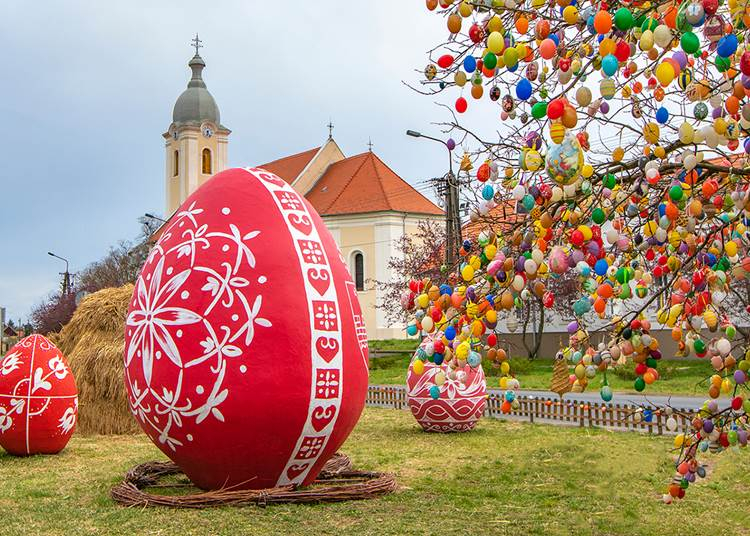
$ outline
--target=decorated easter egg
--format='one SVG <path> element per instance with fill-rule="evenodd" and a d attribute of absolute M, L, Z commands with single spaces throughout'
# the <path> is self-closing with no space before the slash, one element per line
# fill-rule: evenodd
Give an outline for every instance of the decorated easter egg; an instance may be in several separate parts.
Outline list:
<path fill-rule="evenodd" d="M 64 357 L 58 348 L 42 335 L 31 335 L 18 342 L 0 361 L 0 445 L 11 454 L 21 456 L 40 454 L 55 454 L 64 449 L 73 433 L 77 417 L 78 403 L 76 383 Z"/>
<path fill-rule="evenodd" d="M 569 134 L 564 137 L 561 143 L 552 143 L 546 156 L 546 169 L 549 177 L 557 183 L 563 185 L 568 185 L 574 183 L 580 175 L 583 164 L 583 152 L 579 142 L 575 136 Z"/>
<path fill-rule="evenodd" d="M 136 283 L 126 322 L 125 377 L 130 409 L 147 435 L 198 486 L 205 489 L 231 488 L 237 489 L 309 484 L 354 428 L 364 406 L 367 387 L 367 338 L 355 286 L 333 238 L 312 206 L 283 180 L 261 168 L 223 170 L 197 189 L 172 216 L 151 252 Z"/>
<path fill-rule="evenodd" d="M 486 405 L 486 380 L 481 364 L 474 367 L 467 364 L 457 370 L 453 375 L 448 365 L 443 362 L 439 364 L 433 361 L 422 361 L 419 357 L 419 348 L 409 368 L 407 375 L 407 395 L 408 403 L 413 415 L 426 432 L 463 432 L 472 430 L 483 413 Z M 425 349 L 438 336 L 427 336 L 419 347 Z"/>

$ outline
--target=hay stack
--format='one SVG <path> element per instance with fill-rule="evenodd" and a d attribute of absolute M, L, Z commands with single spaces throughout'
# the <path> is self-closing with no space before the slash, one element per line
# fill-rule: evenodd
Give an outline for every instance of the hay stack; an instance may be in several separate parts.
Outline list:
<path fill-rule="evenodd" d="M 129 410 L 124 382 L 123 356 L 124 350 L 124 324 L 134 285 L 127 285 L 119 288 L 108 288 L 86 296 L 81 302 L 71 320 L 53 340 L 66 357 L 76 380 L 79 392 L 79 416 L 77 431 L 82 434 L 121 434 L 139 432 L 140 428 Z"/>

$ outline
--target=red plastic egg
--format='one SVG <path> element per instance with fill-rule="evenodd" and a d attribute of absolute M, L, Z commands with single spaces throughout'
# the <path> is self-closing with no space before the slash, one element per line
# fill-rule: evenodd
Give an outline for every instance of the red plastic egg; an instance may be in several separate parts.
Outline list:
<path fill-rule="evenodd" d="M 32 335 L 23 339 L 13 346 L 0 362 L 0 445 L 11 454 L 21 456 L 40 454 L 55 454 L 64 449 L 73 433 L 76 424 L 78 404 L 76 383 L 64 357 L 57 347 L 42 335 Z"/>
<path fill-rule="evenodd" d="M 308 485 L 353 429 L 363 409 L 367 387 L 367 339 L 355 287 L 330 232 L 310 204 L 280 178 L 259 168 L 229 169 L 214 176 L 190 196 L 171 218 L 138 278 L 126 322 L 125 377 L 131 411 L 152 441 L 200 488 L 262 488 L 291 484 Z"/>
<path fill-rule="evenodd" d="M 453 56 L 448 54 L 447 54 L 440 56 L 437 61 L 438 66 L 442 67 L 441 68 L 445 69 L 451 66 L 454 60 Z"/>

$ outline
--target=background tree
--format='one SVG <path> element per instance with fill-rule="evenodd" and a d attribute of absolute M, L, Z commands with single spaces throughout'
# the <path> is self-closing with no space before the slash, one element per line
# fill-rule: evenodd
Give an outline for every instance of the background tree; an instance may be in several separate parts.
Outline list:
<path fill-rule="evenodd" d="M 161 222 L 152 218 L 140 217 L 141 231 L 139 237 L 134 241 L 121 241 L 108 252 L 103 258 L 88 265 L 78 273 L 73 291 L 66 295 L 59 293 L 51 294 L 31 310 L 30 320 L 34 331 L 45 334 L 58 331 L 70 320 L 77 306 L 76 301 L 82 294 L 92 293 L 105 288 L 118 287 L 135 282 L 151 248 L 149 238 L 159 227 Z"/>
<path fill-rule="evenodd" d="M 388 260 L 388 268 L 392 278 L 388 281 L 372 281 L 380 291 L 383 300 L 375 305 L 384 310 L 389 323 L 406 324 L 411 314 L 403 305 L 410 295 L 409 283 L 414 280 L 437 280 L 443 277 L 440 268 L 443 263 L 445 234 L 444 227 L 435 221 L 420 220 L 415 234 L 405 233 L 396 245 L 397 254 Z"/>
<path fill-rule="evenodd" d="M 61 330 L 64 325 L 70 320 L 76 308 L 75 296 L 72 292 L 64 295 L 60 294 L 55 294 L 50 296 L 33 308 L 29 318 L 34 332 L 44 334 L 55 333 Z"/>

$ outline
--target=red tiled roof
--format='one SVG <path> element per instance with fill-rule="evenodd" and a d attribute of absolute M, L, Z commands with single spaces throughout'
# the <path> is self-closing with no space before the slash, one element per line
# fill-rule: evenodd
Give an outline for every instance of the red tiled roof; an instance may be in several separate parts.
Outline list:
<path fill-rule="evenodd" d="M 321 215 L 335 215 L 390 211 L 437 215 L 443 214 L 442 210 L 402 179 L 372 152 L 366 152 L 331 164 L 305 197 Z"/>
<path fill-rule="evenodd" d="M 290 184 L 298 177 L 303 170 L 319 151 L 321 147 L 317 147 L 306 151 L 285 157 L 259 166 L 276 175 L 285 181 Z"/>

